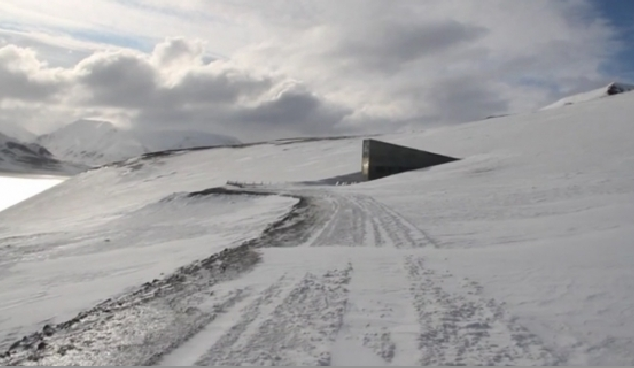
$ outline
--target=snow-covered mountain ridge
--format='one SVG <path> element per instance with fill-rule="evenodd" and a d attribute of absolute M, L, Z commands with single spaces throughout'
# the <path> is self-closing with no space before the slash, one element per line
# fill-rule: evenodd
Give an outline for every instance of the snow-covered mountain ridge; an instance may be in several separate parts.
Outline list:
<path fill-rule="evenodd" d="M 634 84 L 615 82 L 611 82 L 608 86 L 563 98 L 553 103 L 542 108 L 542 110 L 547 110 L 561 107 L 595 100 L 597 99 L 620 94 L 634 90 Z"/>
<path fill-rule="evenodd" d="M 57 159 L 53 156 L 51 152 L 41 145 L 36 143 L 25 143 L 16 139 L 0 133 L 0 172 L 17 173 L 40 173 L 63 174 L 73 174 L 82 171 L 84 168 L 80 166 L 68 164 Z"/>
<path fill-rule="evenodd" d="M 124 130 L 118 129 L 109 122 L 93 120 L 79 120 L 63 127 L 50 134 L 38 137 L 36 142 L 48 148 L 56 157 L 67 161 L 85 164 L 89 166 L 99 166 L 103 164 L 122 159 L 137 156 L 147 151 L 145 147 L 132 135 Z"/>
<path fill-rule="evenodd" d="M 125 159 L 139 156 L 145 153 L 159 151 L 177 149 L 186 149 L 198 146 L 209 146 L 240 143 L 237 138 L 190 130 L 169 129 L 141 131 L 117 128 L 111 122 L 96 120 L 78 120 L 57 130 L 50 134 L 38 137 L 37 142 L 46 147 L 57 157 L 63 160 L 93 166 L 98 166 Z"/>

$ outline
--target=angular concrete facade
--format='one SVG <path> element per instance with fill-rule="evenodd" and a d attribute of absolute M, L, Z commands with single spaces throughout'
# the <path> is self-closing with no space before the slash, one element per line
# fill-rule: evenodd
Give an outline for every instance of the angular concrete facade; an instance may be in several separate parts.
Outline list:
<path fill-rule="evenodd" d="M 387 176 L 432 166 L 439 165 L 458 160 L 458 159 L 430 152 L 418 150 L 399 145 L 378 141 L 371 139 L 363 140 L 362 163 L 362 174 L 365 180 L 376 180 Z"/>

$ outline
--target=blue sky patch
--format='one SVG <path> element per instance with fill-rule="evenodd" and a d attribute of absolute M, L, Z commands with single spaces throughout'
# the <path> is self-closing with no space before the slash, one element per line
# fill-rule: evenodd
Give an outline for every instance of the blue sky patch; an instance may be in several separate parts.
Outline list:
<path fill-rule="evenodd" d="M 101 43 L 139 50 L 139 51 L 148 52 L 152 51 L 157 40 L 149 38 L 143 38 L 137 36 L 133 37 L 112 33 L 108 33 L 96 30 L 65 30 L 65 32 L 74 38 L 79 40 L 93 42 Z"/>
<path fill-rule="evenodd" d="M 615 55 L 613 59 L 605 65 L 602 71 L 607 74 L 619 79 L 619 81 L 630 82 L 634 82 L 634 1 L 630 0 L 592 0 L 593 3 L 600 14 L 599 15 L 605 18 L 609 21 L 610 25 L 616 28 L 619 34 L 617 40 L 622 43 L 623 49 Z"/>

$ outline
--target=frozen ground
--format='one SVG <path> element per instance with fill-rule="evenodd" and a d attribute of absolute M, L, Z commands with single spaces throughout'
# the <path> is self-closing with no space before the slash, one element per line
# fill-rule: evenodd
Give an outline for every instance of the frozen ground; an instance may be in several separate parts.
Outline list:
<path fill-rule="evenodd" d="M 11 244 L 2 251 L 2 317 L 0 328 L 5 354 L 1 364 L 316 365 L 442 365 L 446 364 L 535 365 L 634 365 L 634 247 L 634 154 L 630 116 L 634 115 L 634 95 L 626 94 L 527 115 L 517 115 L 454 127 L 382 137 L 389 141 L 464 159 L 451 164 L 346 187 L 295 186 L 291 182 L 317 181 L 359 171 L 360 139 L 260 145 L 245 148 L 202 151 L 138 160 L 83 174 L 0 214 L 1 245 Z M 205 195 L 190 197 L 186 193 L 224 185 L 227 180 L 264 183 L 254 188 L 298 197 Z M 51 282 L 57 299 L 45 299 Z M 17 336 L 42 329 L 22 340 Z"/>

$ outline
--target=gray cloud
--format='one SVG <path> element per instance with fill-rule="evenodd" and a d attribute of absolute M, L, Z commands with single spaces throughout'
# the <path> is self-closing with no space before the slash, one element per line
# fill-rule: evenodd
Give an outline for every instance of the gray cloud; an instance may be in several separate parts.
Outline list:
<path fill-rule="evenodd" d="M 237 114 L 235 123 L 244 124 L 246 128 L 253 128 L 257 131 L 264 127 L 280 130 L 292 128 L 298 133 L 311 134 L 321 134 L 335 130 L 337 126 L 351 111 L 336 105 L 327 103 L 311 93 L 300 88 L 285 91 L 273 100 L 265 102 L 253 108 L 243 109 Z"/>
<path fill-rule="evenodd" d="M 456 21 L 449 20 L 441 22 L 421 23 L 389 23 L 382 27 L 372 27 L 352 36 L 348 35 L 336 44 L 336 49 L 331 52 L 331 56 L 342 58 L 347 61 L 349 66 L 357 68 L 369 69 L 381 73 L 392 73 L 399 69 L 406 63 L 434 55 L 455 47 L 473 42 L 487 33 L 486 28 L 460 23 Z"/>
<path fill-rule="evenodd" d="M 136 108 L 146 105 L 148 101 L 152 99 L 157 87 L 157 76 L 155 70 L 139 56 L 132 53 L 122 52 L 113 54 L 98 54 L 81 62 L 78 68 L 77 82 L 89 92 L 83 98 L 85 103 L 89 105 L 108 106 L 127 108 Z"/>
<path fill-rule="evenodd" d="M 171 88 L 162 90 L 162 99 L 168 104 L 231 104 L 236 103 L 238 99 L 242 97 L 249 98 L 257 97 L 274 86 L 275 82 L 271 77 L 259 78 L 247 75 L 231 75 L 231 71 L 229 70 L 222 73 L 189 73 L 185 75 L 178 85 Z"/>
<path fill-rule="evenodd" d="M 39 66 L 32 52 L 10 45 L 0 48 L 0 102 L 4 99 L 12 99 L 32 101 L 52 100 L 68 86 L 65 82 L 51 73 L 42 74 Z"/>
<path fill-rule="evenodd" d="M 193 24 L 197 19 L 172 19 L 175 29 L 200 27 L 201 41 L 178 37 L 167 38 L 148 53 L 130 50 L 100 51 L 77 60 L 64 57 L 62 68 L 53 68 L 44 62 L 58 52 L 41 45 L 46 36 L 28 42 L 12 33 L 11 42 L 27 47 L 6 46 L 0 49 L 0 98 L 13 104 L 0 110 L 0 121 L 18 119 L 31 127 L 47 127 L 84 117 L 120 120 L 139 129 L 180 126 L 224 134 L 235 134 L 244 139 L 289 135 L 320 134 L 359 131 L 388 131 L 400 126 L 455 123 L 481 118 L 494 113 L 534 109 L 566 94 L 598 86 L 611 78 L 601 73 L 601 66 L 618 48 L 613 41 L 614 31 L 600 19 L 588 16 L 593 9 L 587 0 L 555 2 L 513 2 L 506 0 L 379 1 L 375 0 L 270 0 L 265 3 L 251 0 L 222 0 L 188 3 L 193 13 L 223 14 L 236 21 L 243 33 L 230 42 L 214 27 L 213 37 L 206 33 L 205 24 Z M 235 43 L 235 52 L 222 59 L 211 59 L 215 45 Z M 66 39 L 61 44 L 80 45 Z M 157 35 L 170 32 L 157 29 Z"/>
<path fill-rule="evenodd" d="M 493 83 L 475 78 L 460 77 L 443 80 L 435 84 L 427 92 L 425 96 L 435 108 L 436 110 L 433 114 L 433 120 L 450 123 L 463 122 L 468 120 L 484 118 L 489 115 L 499 113 L 503 113 L 508 111 L 509 101 L 497 91 Z"/>
<path fill-rule="evenodd" d="M 0 66 L 0 84 L 2 87 L 0 90 L 0 100 L 5 99 L 16 99 L 38 101 L 54 98 L 63 88 L 58 83 L 46 81 L 35 81 L 31 80 L 28 74 L 23 72 L 17 72 L 8 70 Z"/>
<path fill-rule="evenodd" d="M 148 129 L 178 126 L 239 135 L 245 139 L 255 139 L 264 136 L 272 138 L 276 135 L 320 134 L 331 131 L 349 114 L 348 110 L 325 100 L 312 92 L 304 85 L 281 76 L 257 75 L 220 61 L 202 64 L 200 51 L 191 52 L 195 47 L 183 45 L 186 41 L 178 39 L 159 44 L 152 56 L 130 51 L 98 53 L 82 61 L 74 68 L 76 85 L 81 89 L 76 95 L 77 101 L 87 107 L 94 109 L 99 107 L 124 109 L 134 113 L 133 126 L 137 129 Z M 186 60 L 197 61 L 175 69 L 171 68 L 174 61 L 181 58 L 184 53 Z"/>
<path fill-rule="evenodd" d="M 217 101 L 212 109 L 208 103 L 189 103 L 177 104 L 171 103 L 165 106 L 141 110 L 136 120 L 137 128 L 178 126 L 193 127 L 204 130 L 212 129 L 223 134 L 236 134 L 244 139 L 253 140 L 274 138 L 284 135 L 322 134 L 336 130 L 337 125 L 346 117 L 349 111 L 339 106 L 329 103 L 310 93 L 300 88 L 293 88 L 284 91 L 271 99 L 266 99 L 251 105 L 236 104 L 233 100 Z M 251 88 L 246 88 L 246 94 L 253 96 Z"/>
<path fill-rule="evenodd" d="M 273 87 L 274 81 L 269 77 L 259 78 L 236 70 L 216 68 L 214 63 L 182 71 L 175 82 L 169 84 L 161 83 L 161 65 L 153 65 L 143 54 L 127 52 L 99 54 L 84 61 L 79 65 L 77 82 L 89 92 L 82 98 L 85 105 L 96 106 L 123 107 L 137 110 L 152 109 L 176 109 L 184 105 L 192 106 L 203 105 L 210 108 L 219 105 L 236 103 L 240 97 L 256 97 Z"/>

